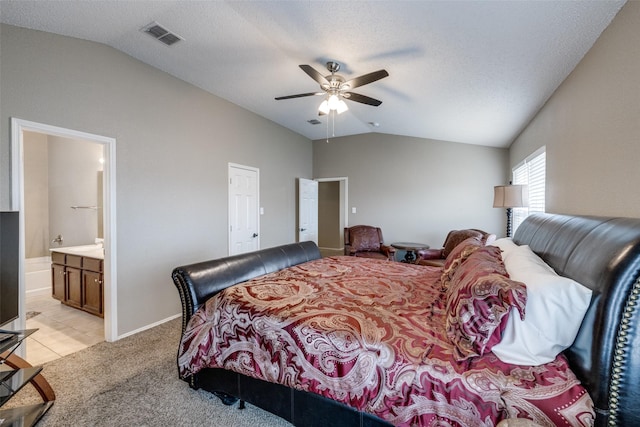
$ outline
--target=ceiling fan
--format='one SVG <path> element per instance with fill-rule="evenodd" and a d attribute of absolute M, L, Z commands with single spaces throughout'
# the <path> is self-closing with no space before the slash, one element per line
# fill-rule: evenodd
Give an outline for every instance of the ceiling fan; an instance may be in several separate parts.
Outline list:
<path fill-rule="evenodd" d="M 320 84 L 321 92 L 314 92 L 278 97 L 274 100 L 280 100 L 297 98 L 311 96 L 324 95 L 325 99 L 319 109 L 320 114 L 327 114 L 334 109 L 339 114 L 348 109 L 343 99 L 361 103 L 373 106 L 379 106 L 382 101 L 350 91 L 353 89 L 376 81 L 388 76 L 388 72 L 383 69 L 357 77 L 347 81 L 343 76 L 336 74 L 340 68 L 340 64 L 336 62 L 330 61 L 326 63 L 326 68 L 331 74 L 325 77 L 309 65 L 298 65 L 302 70 L 313 79 Z"/>

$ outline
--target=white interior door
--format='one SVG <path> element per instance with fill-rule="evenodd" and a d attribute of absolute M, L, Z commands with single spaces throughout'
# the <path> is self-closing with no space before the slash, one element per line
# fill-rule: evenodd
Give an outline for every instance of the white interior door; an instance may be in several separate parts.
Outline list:
<path fill-rule="evenodd" d="M 299 242 L 306 241 L 312 241 L 318 243 L 318 181 L 299 178 L 299 197 L 298 216 L 299 220 L 298 239 Z"/>
<path fill-rule="evenodd" d="M 255 168 L 233 164 L 229 164 L 229 255 L 233 255 L 257 250 L 260 248 L 259 231 L 259 170 Z"/>

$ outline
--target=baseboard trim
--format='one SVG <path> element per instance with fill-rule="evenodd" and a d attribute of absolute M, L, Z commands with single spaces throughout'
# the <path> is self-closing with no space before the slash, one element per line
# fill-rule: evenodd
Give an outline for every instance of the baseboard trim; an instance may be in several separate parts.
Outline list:
<path fill-rule="evenodd" d="M 44 287 L 32 289 L 26 290 L 25 293 L 28 294 L 38 292 L 47 291 L 51 292 L 51 288 L 50 286 L 48 287 Z"/>
<path fill-rule="evenodd" d="M 145 326 L 137 329 L 118 336 L 116 340 L 119 340 L 136 334 L 160 325 L 169 321 L 173 320 L 182 316 L 182 314 L 178 314 L 171 316 L 161 320 Z"/>
<path fill-rule="evenodd" d="M 329 250 L 342 251 L 345 249 L 342 247 L 335 248 L 329 247 L 319 247 L 319 249 L 324 250 Z"/>

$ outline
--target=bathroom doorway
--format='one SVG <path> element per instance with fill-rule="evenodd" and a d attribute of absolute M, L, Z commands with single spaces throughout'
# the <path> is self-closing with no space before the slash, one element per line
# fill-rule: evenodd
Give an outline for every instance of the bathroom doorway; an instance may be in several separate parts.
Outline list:
<path fill-rule="evenodd" d="M 56 356 L 61 357 L 103 340 L 112 341 L 115 337 L 115 284 L 114 245 L 115 140 L 95 135 L 16 119 L 12 119 L 13 179 L 12 207 L 21 213 L 21 283 L 20 322 L 23 327 L 37 327 L 41 330 L 32 337 L 38 342 L 27 343 L 27 360 L 31 361 L 30 352 L 38 359 L 35 363 L 43 363 Z M 60 303 L 51 297 L 51 265 L 49 248 L 86 248 L 99 250 L 104 258 L 103 299 L 104 319 Z"/>

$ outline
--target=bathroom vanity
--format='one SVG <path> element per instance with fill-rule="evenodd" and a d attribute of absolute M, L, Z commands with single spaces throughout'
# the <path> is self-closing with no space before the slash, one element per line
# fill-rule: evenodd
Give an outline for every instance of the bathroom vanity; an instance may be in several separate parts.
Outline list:
<path fill-rule="evenodd" d="M 104 252 L 101 247 L 93 245 L 51 249 L 52 268 L 52 296 L 67 305 L 104 318 L 103 287 Z"/>

